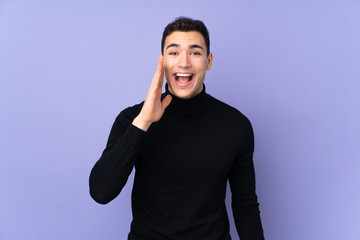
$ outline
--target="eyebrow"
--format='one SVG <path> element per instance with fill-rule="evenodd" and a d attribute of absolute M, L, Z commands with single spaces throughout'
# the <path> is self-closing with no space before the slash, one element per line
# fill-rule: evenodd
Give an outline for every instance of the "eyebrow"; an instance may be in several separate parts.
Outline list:
<path fill-rule="evenodd" d="M 199 45 L 195 44 L 191 45 L 190 45 L 189 49 L 190 47 L 190 49 L 199 48 L 203 50 L 204 51 L 205 51 L 203 47 Z M 180 46 L 179 44 L 173 43 L 171 44 L 170 44 L 165 48 L 167 49 L 173 47 L 179 48 Z"/>

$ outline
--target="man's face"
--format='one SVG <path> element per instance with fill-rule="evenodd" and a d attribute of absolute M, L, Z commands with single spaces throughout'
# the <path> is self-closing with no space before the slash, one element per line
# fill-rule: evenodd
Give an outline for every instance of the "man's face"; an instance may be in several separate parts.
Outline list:
<path fill-rule="evenodd" d="M 186 99 L 194 97 L 203 90 L 203 83 L 206 71 L 211 69 L 212 61 L 213 57 L 211 52 L 207 57 L 207 51 L 205 41 L 201 33 L 194 31 L 187 32 L 175 31 L 166 37 L 163 52 L 163 57 L 166 81 L 167 81 L 169 90 L 172 94 L 180 98 Z"/>

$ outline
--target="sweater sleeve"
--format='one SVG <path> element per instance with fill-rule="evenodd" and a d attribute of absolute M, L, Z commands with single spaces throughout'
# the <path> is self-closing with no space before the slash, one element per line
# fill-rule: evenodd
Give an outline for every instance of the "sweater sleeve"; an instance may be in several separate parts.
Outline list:
<path fill-rule="evenodd" d="M 254 140 L 253 131 L 250 123 L 247 119 L 246 124 L 243 124 L 240 136 L 238 150 L 238 155 L 230 172 L 229 177 L 230 188 L 232 193 L 232 207 L 234 219 L 238 234 L 241 240 L 260 240 L 264 239 L 263 231 L 260 217 L 259 206 L 255 190 L 255 176 L 253 160 Z"/>
<path fill-rule="evenodd" d="M 100 158 L 94 166 L 90 174 L 89 183 L 91 197 L 97 202 L 101 204 L 106 204 L 116 198 L 126 183 L 136 161 L 142 141 L 145 135 L 145 132 L 131 124 L 133 117 L 130 116 L 128 109 L 126 109 L 119 114 L 114 123 L 111 130 L 107 145 Z"/>

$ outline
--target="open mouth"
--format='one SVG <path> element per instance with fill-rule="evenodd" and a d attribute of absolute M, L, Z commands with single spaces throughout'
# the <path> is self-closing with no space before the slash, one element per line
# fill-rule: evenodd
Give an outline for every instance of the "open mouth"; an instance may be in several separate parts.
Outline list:
<path fill-rule="evenodd" d="M 173 75 L 175 80 L 176 85 L 178 85 L 180 87 L 185 87 L 190 84 L 193 78 L 193 74 L 189 73 L 176 73 Z"/>

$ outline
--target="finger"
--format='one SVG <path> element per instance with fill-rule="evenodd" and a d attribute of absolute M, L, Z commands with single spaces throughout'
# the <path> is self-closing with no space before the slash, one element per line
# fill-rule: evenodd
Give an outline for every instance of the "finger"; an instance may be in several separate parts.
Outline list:
<path fill-rule="evenodd" d="M 172 97 L 169 93 L 163 100 L 161 104 L 162 104 L 162 107 L 163 111 L 168 107 L 172 100 Z"/>
<path fill-rule="evenodd" d="M 164 70 L 163 61 L 162 57 L 158 62 L 157 70 L 156 74 L 157 72 L 157 80 L 156 78 L 157 82 L 161 85 L 159 86 L 162 87 L 164 75 Z"/>
<path fill-rule="evenodd" d="M 161 88 L 163 83 L 164 71 L 163 62 L 161 58 L 158 62 L 156 71 L 152 80 L 152 87 L 159 88 L 159 87 Z"/>

